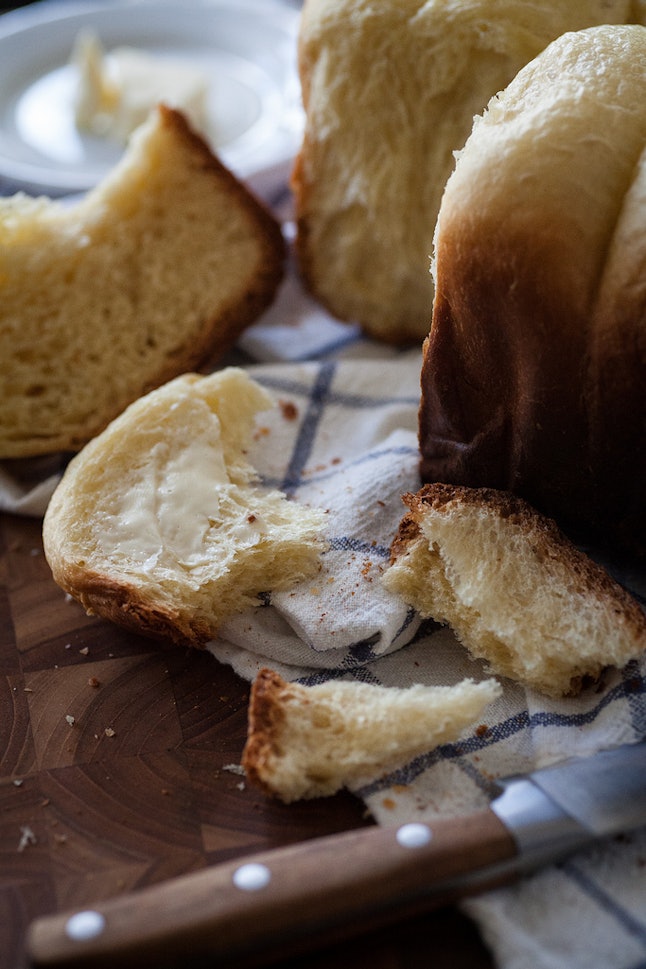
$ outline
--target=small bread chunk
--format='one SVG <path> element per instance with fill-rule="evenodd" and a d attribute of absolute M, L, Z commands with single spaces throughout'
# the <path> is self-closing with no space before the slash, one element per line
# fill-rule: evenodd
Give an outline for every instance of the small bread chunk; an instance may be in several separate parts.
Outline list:
<path fill-rule="evenodd" d="M 481 718 L 484 711 L 503 691 L 493 678 L 479 683 L 467 679 L 454 686 L 432 686 L 414 685 L 408 688 L 392 688 L 352 681 L 332 681 L 310 687 L 286 681 L 274 671 L 262 668 L 253 684 L 249 707 L 248 734 L 242 760 L 248 780 L 287 803 L 300 799 L 328 796 L 355 782 L 365 783 L 444 743 L 456 740 L 463 731 Z"/>
<path fill-rule="evenodd" d="M 636 601 L 601 568 L 567 539 L 552 520 L 541 515 L 520 498 L 492 489 L 474 489 L 435 483 L 403 498 L 410 511 L 403 519 L 393 546 L 393 563 L 382 578 L 387 588 L 401 595 L 422 614 L 448 624 L 474 657 L 486 660 L 494 674 L 509 677 L 552 697 L 578 693 L 586 680 L 596 680 L 607 666 L 622 667 L 646 649 L 646 616 Z"/>
<path fill-rule="evenodd" d="M 260 592 L 288 588 L 318 569 L 325 515 L 260 486 L 244 454 L 253 433 L 255 414 L 271 407 L 274 400 L 242 370 L 231 367 L 210 376 L 182 375 L 134 403 L 71 461 L 50 502 L 43 524 L 44 551 L 56 582 L 90 612 L 140 633 L 200 647 L 215 636 L 224 617 L 258 603 Z"/>
<path fill-rule="evenodd" d="M 178 375 L 220 359 L 244 329 L 271 303 L 283 274 L 285 246 L 280 227 L 269 211 L 219 162 L 178 111 L 160 106 L 134 134 L 122 159 L 101 183 L 75 204 L 19 194 L 0 202 L 0 457 L 12 458 L 79 449 L 136 398 Z"/>

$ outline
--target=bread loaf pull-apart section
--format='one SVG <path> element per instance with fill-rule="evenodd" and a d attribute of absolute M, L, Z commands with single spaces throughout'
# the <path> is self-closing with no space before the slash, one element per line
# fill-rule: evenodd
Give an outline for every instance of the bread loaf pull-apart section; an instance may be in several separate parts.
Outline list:
<path fill-rule="evenodd" d="M 560 34 L 597 24 L 626 22 L 632 11 L 628 0 L 383 0 L 307 0 L 303 9 L 299 42 L 299 63 L 307 125 L 293 175 L 298 226 L 297 251 L 302 272 L 310 289 L 339 318 L 359 322 L 370 336 L 391 343 L 420 343 L 428 333 L 433 301 L 433 280 L 430 273 L 433 233 L 444 186 L 454 167 L 454 152 L 462 148 L 470 132 L 474 116 L 483 111 L 490 98 L 509 83 L 518 71 Z"/>
<path fill-rule="evenodd" d="M 282 276 L 285 247 L 281 229 L 274 217 L 214 155 L 179 112 L 160 105 L 134 133 L 120 162 L 96 188 L 74 204 L 20 194 L 0 201 L 0 459 L 77 450 L 136 398 L 176 376 L 221 358 L 242 331 L 271 303 Z"/>
<path fill-rule="evenodd" d="M 209 376 L 182 375 L 134 403 L 71 461 L 49 504 L 43 524 L 44 551 L 56 582 L 90 612 L 140 633 L 200 647 L 215 636 L 224 617 L 258 603 L 260 593 L 290 587 L 318 570 L 326 514 L 289 500 L 280 492 L 262 488 L 244 454 L 253 433 L 256 414 L 273 407 L 273 399 L 241 369 L 229 368 Z"/>
<path fill-rule="evenodd" d="M 382 578 L 388 589 L 401 595 L 422 614 L 449 625 L 474 658 L 485 660 L 493 673 L 510 678 L 547 695 L 556 697 L 578 693 L 586 681 L 596 680 L 607 666 L 623 667 L 646 650 L 646 615 L 637 603 L 608 573 L 570 542 L 552 522 L 516 496 L 491 489 L 474 489 L 437 483 L 403 497 L 408 509 L 392 547 L 392 564 Z"/>
<path fill-rule="evenodd" d="M 587 539 L 646 556 L 646 410 L 643 398 L 646 381 L 646 26 L 595 27 L 561 36 L 524 68 L 476 121 L 443 195 L 435 236 L 435 301 L 421 378 L 420 441 L 423 480 L 508 489 Z"/>
<path fill-rule="evenodd" d="M 248 734 L 242 760 L 248 780 L 287 803 L 300 799 L 332 795 L 344 787 L 374 780 L 443 743 L 452 742 L 482 717 L 487 706 L 501 695 L 501 688 L 493 678 L 477 683 L 469 679 L 452 686 L 425 686 L 417 684 L 407 688 L 393 688 L 353 681 L 334 681 L 308 686 L 286 681 L 274 671 L 265 668 L 258 673 L 252 688 L 248 714 Z"/>

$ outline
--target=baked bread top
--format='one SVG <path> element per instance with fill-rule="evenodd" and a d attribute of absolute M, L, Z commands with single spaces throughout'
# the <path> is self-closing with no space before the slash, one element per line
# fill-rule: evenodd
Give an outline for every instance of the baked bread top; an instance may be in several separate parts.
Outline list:
<path fill-rule="evenodd" d="M 182 375 L 136 401 L 73 458 L 52 497 L 43 524 L 44 551 L 55 581 L 90 612 L 142 634 L 200 647 L 215 637 L 223 618 L 261 602 L 260 593 L 287 588 L 318 571 L 326 515 L 261 486 L 246 456 L 258 413 L 274 406 L 273 398 L 243 371 L 229 367 L 209 376 Z"/>
<path fill-rule="evenodd" d="M 271 302 L 283 273 L 284 243 L 278 222 L 218 160 L 178 112 L 161 105 L 133 136 L 124 157 L 102 183 L 75 204 L 18 195 L 0 202 L 0 457 L 21 457 L 79 448 L 138 396 L 176 375 L 221 357 L 240 333 Z"/>
<path fill-rule="evenodd" d="M 302 273 L 309 288 L 338 318 L 359 322 L 369 335 L 389 343 L 421 343 L 430 328 L 434 284 L 430 272 L 434 228 L 444 186 L 454 166 L 454 151 L 463 147 L 474 120 L 494 94 L 506 86 L 518 71 L 560 34 L 597 24 L 626 22 L 634 11 L 626 0 L 430 0 L 422 4 L 416 0 L 307 0 L 303 9 L 299 42 L 299 61 L 306 118 L 304 138 L 293 174 L 298 230 L 296 249 Z"/>
<path fill-rule="evenodd" d="M 420 431 L 423 480 L 501 488 L 519 493 L 544 512 L 589 537 L 646 554 L 646 411 L 643 404 L 646 376 L 646 26 L 602 26 L 562 35 L 520 73 L 477 120 L 445 189 L 436 229 L 434 270 L 436 290 L 432 324 L 423 362 Z"/>
<path fill-rule="evenodd" d="M 607 666 L 623 667 L 646 650 L 646 614 L 635 600 L 596 563 L 571 543 L 555 524 L 517 496 L 487 488 L 477 489 L 434 483 L 403 497 L 408 509 L 392 547 L 392 564 L 381 580 L 424 615 L 448 624 L 474 657 L 485 660 L 493 673 L 510 678 L 549 696 L 576 694 L 586 682 L 597 680 Z"/>

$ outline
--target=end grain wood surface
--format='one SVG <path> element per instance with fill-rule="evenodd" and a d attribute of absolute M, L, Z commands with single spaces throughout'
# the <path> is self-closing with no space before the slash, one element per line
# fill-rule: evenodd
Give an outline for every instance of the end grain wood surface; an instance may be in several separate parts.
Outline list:
<path fill-rule="evenodd" d="M 265 849 L 372 823 L 361 804 L 349 794 L 288 806 L 270 800 L 249 785 L 237 770 L 245 738 L 248 685 L 208 654 L 156 643 L 124 632 L 85 613 L 55 585 L 42 552 L 41 521 L 0 514 L 0 965 L 0 969 L 24 969 L 24 936 L 30 919 L 64 909 L 81 907 L 212 864 Z M 471 923 L 450 907 L 281 965 L 294 969 L 359 969 L 491 969 L 492 962 Z"/>

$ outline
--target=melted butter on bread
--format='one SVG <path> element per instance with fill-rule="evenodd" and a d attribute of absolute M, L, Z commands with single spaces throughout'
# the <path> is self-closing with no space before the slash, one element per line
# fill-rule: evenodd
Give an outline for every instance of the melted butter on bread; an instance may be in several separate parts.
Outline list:
<path fill-rule="evenodd" d="M 317 572 L 324 541 L 325 512 L 287 499 L 283 493 L 263 486 L 247 456 L 258 413 L 274 407 L 274 399 L 241 369 L 230 367 L 210 375 L 184 374 L 133 403 L 71 461 L 50 502 L 43 525 L 44 550 L 55 581 L 90 612 L 144 634 L 201 647 L 216 636 L 221 622 L 233 613 L 261 604 L 261 593 L 290 588 Z"/>
<path fill-rule="evenodd" d="M 141 467 L 137 482 L 112 495 L 109 526 L 102 537 L 102 553 L 114 558 L 123 557 L 149 571 L 156 567 L 195 569 L 212 567 L 209 532 L 226 528 L 238 548 L 256 545 L 268 530 L 261 514 L 252 510 L 253 501 L 240 501 L 240 494 L 228 471 L 224 453 L 220 418 L 203 400 L 186 393 L 174 402 L 170 408 L 175 431 L 152 449 L 147 463 Z M 266 394 L 266 408 L 272 407 L 272 399 Z M 187 437 L 184 429 L 191 427 L 191 436 Z M 263 397 L 258 394 L 258 405 Z"/>

